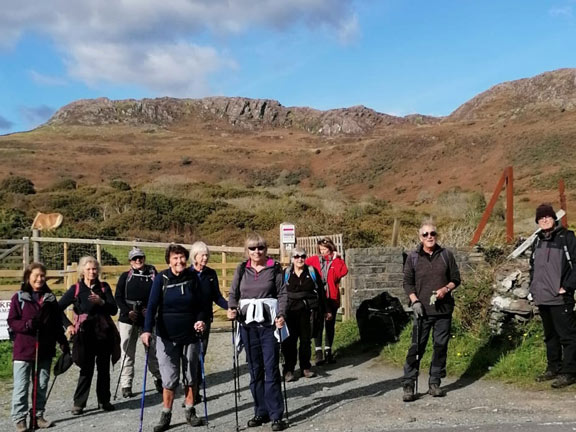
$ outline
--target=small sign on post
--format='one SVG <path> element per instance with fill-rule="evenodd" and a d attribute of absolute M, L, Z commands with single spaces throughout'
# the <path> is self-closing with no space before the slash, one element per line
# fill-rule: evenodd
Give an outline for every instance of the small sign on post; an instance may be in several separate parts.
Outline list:
<path fill-rule="evenodd" d="M 8 326 L 7 321 L 9 310 L 10 304 L 10 300 L 1 300 L 0 303 L 0 340 L 9 340 Z"/>
<path fill-rule="evenodd" d="M 296 238 L 295 225 L 290 223 L 282 223 L 280 226 L 280 260 L 282 264 L 289 263 L 290 258 L 289 257 L 290 252 L 296 244 Z"/>

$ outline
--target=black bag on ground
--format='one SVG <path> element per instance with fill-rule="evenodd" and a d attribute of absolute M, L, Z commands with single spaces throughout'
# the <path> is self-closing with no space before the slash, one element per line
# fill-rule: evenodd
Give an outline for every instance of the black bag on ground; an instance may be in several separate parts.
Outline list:
<path fill-rule="evenodd" d="M 384 291 L 376 297 L 362 302 L 356 313 L 356 317 L 359 329 L 360 336 L 362 343 L 381 344 L 385 344 L 397 341 L 400 333 L 408 321 L 408 315 L 404 310 L 399 299 L 390 295 L 388 292 Z"/>

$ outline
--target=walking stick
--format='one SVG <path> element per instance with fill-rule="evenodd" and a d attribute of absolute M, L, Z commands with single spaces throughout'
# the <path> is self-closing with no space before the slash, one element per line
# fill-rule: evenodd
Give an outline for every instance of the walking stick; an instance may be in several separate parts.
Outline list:
<path fill-rule="evenodd" d="M 237 325 L 236 320 L 232 320 L 232 337 L 233 359 L 233 368 L 234 390 L 235 412 L 236 432 L 239 432 L 238 405 L 239 380 L 238 365 L 237 353 L 236 342 L 236 335 Z"/>
<path fill-rule="evenodd" d="M 200 333 L 199 341 L 200 351 L 199 360 L 200 358 L 201 373 L 203 392 L 204 412 L 206 427 L 209 428 L 208 425 L 208 413 L 207 408 L 206 387 L 205 376 L 204 359 L 203 346 L 201 334 Z"/>
<path fill-rule="evenodd" d="M 148 371 L 148 365 L 149 353 L 150 351 L 148 346 L 144 349 L 146 350 L 145 363 L 143 380 L 141 400 L 140 418 L 139 431 L 137 432 L 142 432 L 143 422 L 144 408 L 146 388 L 147 375 Z"/>
<path fill-rule="evenodd" d="M 36 430 L 37 428 L 36 416 L 37 404 L 38 379 L 38 374 L 39 352 L 39 330 L 36 331 L 35 352 L 35 360 L 33 372 L 34 375 L 33 380 L 33 397 L 32 414 L 31 425 L 30 430 Z"/>
<path fill-rule="evenodd" d="M 282 377 L 283 391 L 285 410 L 286 421 L 288 422 L 289 420 L 288 406 L 287 401 L 286 382 L 285 375 L 280 371 Z M 280 352 L 280 356 L 282 359 L 281 361 L 284 362 L 283 360 L 284 357 L 281 349 L 283 340 L 282 339 L 282 331 L 280 327 L 278 334 L 279 333 Z"/>
<path fill-rule="evenodd" d="M 415 382 L 415 394 L 417 397 L 418 393 L 418 383 L 420 364 L 419 365 L 420 359 L 420 354 L 419 350 L 420 342 L 420 319 L 419 317 L 415 317 L 415 321 L 416 327 L 415 331 L 416 335 L 416 347 L 417 351 L 416 354 L 417 370 Z"/>

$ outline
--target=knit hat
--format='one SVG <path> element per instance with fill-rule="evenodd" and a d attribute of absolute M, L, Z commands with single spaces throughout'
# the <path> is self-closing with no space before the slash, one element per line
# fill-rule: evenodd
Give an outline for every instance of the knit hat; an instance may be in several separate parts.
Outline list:
<path fill-rule="evenodd" d="M 536 210 L 535 222 L 538 223 L 539 219 L 543 218 L 544 217 L 552 217 L 555 221 L 556 217 L 556 213 L 551 205 L 547 204 L 540 204 Z"/>
<path fill-rule="evenodd" d="M 132 260 L 137 257 L 145 257 L 145 253 L 139 248 L 138 247 L 134 247 L 130 250 L 129 255 L 129 260 Z"/>

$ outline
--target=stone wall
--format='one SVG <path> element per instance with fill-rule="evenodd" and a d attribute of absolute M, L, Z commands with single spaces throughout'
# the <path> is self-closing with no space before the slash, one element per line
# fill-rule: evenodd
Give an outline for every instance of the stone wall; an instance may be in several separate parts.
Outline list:
<path fill-rule="evenodd" d="M 355 317 L 356 310 L 364 300 L 373 298 L 384 291 L 400 299 L 404 306 L 408 307 L 408 300 L 402 288 L 403 274 L 403 264 L 407 251 L 399 247 L 380 247 L 378 248 L 350 249 L 346 250 L 346 261 L 349 271 L 347 284 L 350 290 L 351 304 L 351 315 Z M 481 265 L 485 265 L 483 254 L 473 249 L 463 249 L 461 250 L 453 250 L 463 278 L 467 277 L 466 273 Z"/>

